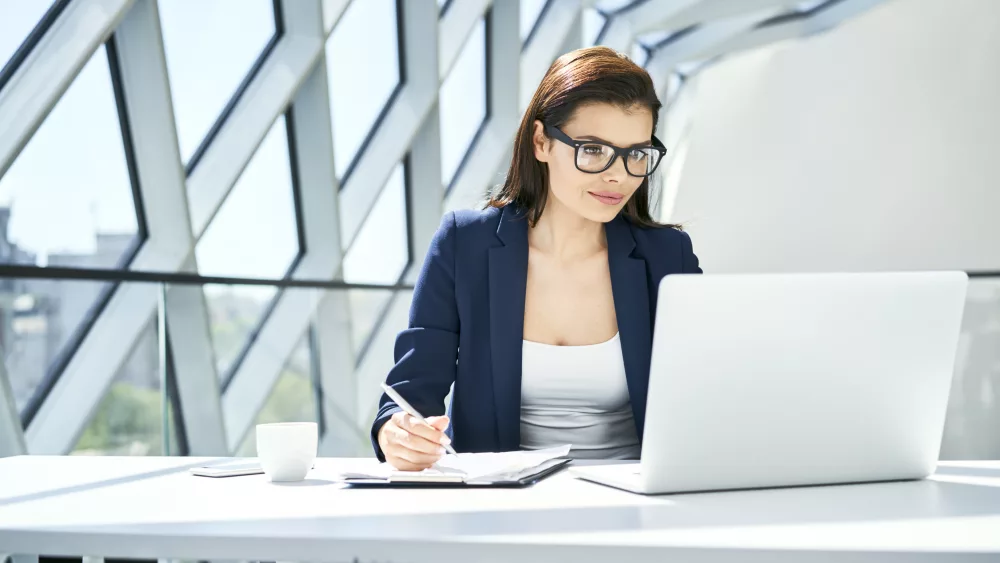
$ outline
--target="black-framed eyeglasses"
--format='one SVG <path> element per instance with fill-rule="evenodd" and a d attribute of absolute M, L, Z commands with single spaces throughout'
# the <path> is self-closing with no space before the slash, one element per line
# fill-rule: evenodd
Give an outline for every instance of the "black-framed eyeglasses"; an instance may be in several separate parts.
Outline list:
<path fill-rule="evenodd" d="M 575 164 L 578 170 L 587 173 L 600 173 L 610 168 L 620 156 L 624 161 L 626 172 L 630 175 L 636 177 L 646 177 L 652 174 L 656 169 L 666 152 L 666 148 L 654 135 L 650 146 L 638 146 L 623 148 L 597 141 L 573 139 L 555 126 L 546 125 L 545 130 L 547 135 L 575 149 Z"/>

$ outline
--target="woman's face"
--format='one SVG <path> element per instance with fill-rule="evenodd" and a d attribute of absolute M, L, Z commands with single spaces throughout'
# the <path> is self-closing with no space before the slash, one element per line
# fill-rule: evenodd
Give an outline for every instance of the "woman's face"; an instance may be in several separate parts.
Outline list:
<path fill-rule="evenodd" d="M 628 175 L 622 158 L 617 158 L 609 168 L 599 173 L 585 173 L 576 167 L 576 150 L 571 146 L 546 136 L 542 122 L 536 120 L 533 141 L 534 154 L 537 159 L 548 164 L 550 198 L 554 197 L 561 204 L 585 218 L 597 222 L 608 222 L 615 217 L 642 183 L 643 178 Z M 560 129 L 572 139 L 597 141 L 623 148 L 650 144 L 653 119 L 651 112 L 640 105 L 626 110 L 613 105 L 600 103 L 580 106 L 569 120 Z"/>

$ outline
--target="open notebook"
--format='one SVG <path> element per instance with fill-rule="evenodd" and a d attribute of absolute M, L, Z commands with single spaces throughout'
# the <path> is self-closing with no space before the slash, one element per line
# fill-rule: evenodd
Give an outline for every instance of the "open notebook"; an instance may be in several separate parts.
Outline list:
<path fill-rule="evenodd" d="M 432 468 L 417 472 L 399 471 L 384 462 L 368 472 L 344 472 L 340 477 L 347 483 L 357 485 L 435 485 L 468 485 L 519 486 L 532 483 L 564 466 L 569 460 L 564 458 L 570 451 L 570 444 L 542 450 L 489 453 L 463 453 L 443 456 Z"/>

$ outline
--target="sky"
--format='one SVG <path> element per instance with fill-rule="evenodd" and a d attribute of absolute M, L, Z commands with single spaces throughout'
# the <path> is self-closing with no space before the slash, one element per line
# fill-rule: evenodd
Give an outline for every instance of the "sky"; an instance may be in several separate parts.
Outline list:
<path fill-rule="evenodd" d="M 137 225 L 105 49 L 101 47 L 94 53 L 54 109 L 0 181 L 0 205 L 13 207 L 9 238 L 38 257 L 43 266 L 49 253 L 93 253 L 96 233 L 135 233 Z M 160 17 L 182 162 L 187 163 L 275 31 L 271 0 L 159 0 Z M 195 249 L 200 271 L 207 275 L 281 277 L 298 251 L 285 122 L 278 118 Z M 394 0 L 353 1 L 326 44 L 336 174 L 341 178 L 399 81 L 398 51 Z M 449 181 L 485 115 L 485 26 L 481 23 L 475 27 L 441 90 L 442 168 L 445 184 Z M 393 161 L 390 179 L 345 261 L 345 278 L 358 282 L 393 283 L 406 263 L 404 174 L 400 163 Z M 5 64 L 52 3 L 49 1 L 0 0 L 0 65 Z M 381 187 L 352 186 L 348 189 L 377 189 Z"/>

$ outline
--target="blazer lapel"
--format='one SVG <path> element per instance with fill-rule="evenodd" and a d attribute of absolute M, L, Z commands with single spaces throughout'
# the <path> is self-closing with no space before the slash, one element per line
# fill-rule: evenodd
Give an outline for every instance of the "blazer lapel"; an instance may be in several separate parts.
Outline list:
<path fill-rule="evenodd" d="M 630 256 L 636 245 L 631 230 L 625 219 L 619 216 L 607 223 L 605 228 L 608 247 L 608 256 L 614 303 L 626 373 L 627 382 L 634 419 L 640 441 L 643 435 L 651 349 L 651 314 L 649 307 L 646 264 L 644 259 Z"/>
<path fill-rule="evenodd" d="M 497 235 L 505 246 L 489 248 L 489 280 L 490 338 L 494 395 L 500 451 L 517 450 L 520 446 L 520 421 L 523 330 L 528 258 L 527 218 L 511 205 L 502 209 Z"/>

